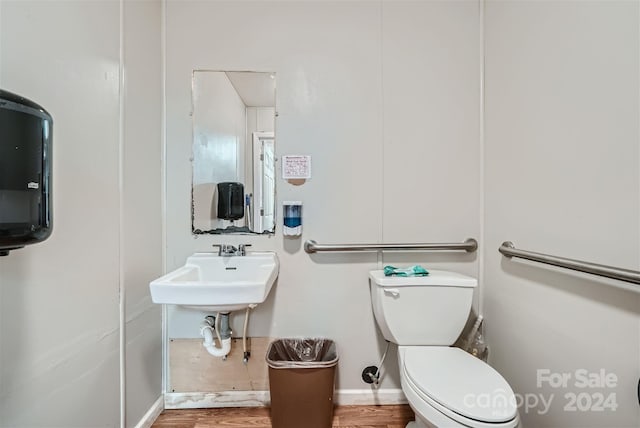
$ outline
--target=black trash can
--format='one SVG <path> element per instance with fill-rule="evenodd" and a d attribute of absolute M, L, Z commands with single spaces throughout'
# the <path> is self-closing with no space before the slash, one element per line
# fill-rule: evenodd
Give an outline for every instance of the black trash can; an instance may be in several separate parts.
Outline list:
<path fill-rule="evenodd" d="M 333 417 L 333 400 L 335 371 L 338 359 L 335 343 L 331 340 L 318 338 L 312 339 L 282 339 L 272 342 L 267 350 L 266 360 L 269 367 L 269 378 L 271 401 L 271 419 L 273 428 L 331 428 Z"/>

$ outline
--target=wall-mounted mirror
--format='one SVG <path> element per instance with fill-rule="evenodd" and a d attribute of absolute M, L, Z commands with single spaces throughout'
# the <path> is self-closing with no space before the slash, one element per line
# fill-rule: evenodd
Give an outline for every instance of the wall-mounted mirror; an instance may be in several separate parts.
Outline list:
<path fill-rule="evenodd" d="M 276 82 L 275 73 L 256 72 L 206 71 L 193 71 L 192 92 L 193 110 L 193 138 L 192 231 L 195 234 L 255 233 L 260 234 L 273 234 L 275 229 L 275 88 Z"/>

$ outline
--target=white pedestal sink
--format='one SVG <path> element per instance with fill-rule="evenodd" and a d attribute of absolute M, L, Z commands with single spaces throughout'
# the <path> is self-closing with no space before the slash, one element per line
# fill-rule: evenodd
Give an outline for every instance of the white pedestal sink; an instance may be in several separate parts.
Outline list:
<path fill-rule="evenodd" d="M 171 304 L 214 312 L 229 312 L 254 306 L 265 301 L 278 275 L 279 265 L 277 255 L 272 252 L 251 252 L 244 256 L 221 256 L 211 253 L 196 253 L 187 258 L 185 265 L 151 282 L 150 289 L 153 303 Z"/>

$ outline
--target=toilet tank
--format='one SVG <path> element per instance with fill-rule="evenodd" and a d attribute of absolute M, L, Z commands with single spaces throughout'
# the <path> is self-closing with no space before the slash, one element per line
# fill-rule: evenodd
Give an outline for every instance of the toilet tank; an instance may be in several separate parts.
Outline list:
<path fill-rule="evenodd" d="M 454 343 L 459 336 L 468 318 L 472 303 L 474 289 L 477 285 L 477 279 L 458 273 L 431 269 L 428 276 L 420 277 L 409 277 L 385 276 L 383 270 L 374 270 L 369 273 L 371 295 L 374 314 L 377 322 L 385 339 L 399 345 L 417 345 L 448 346 Z"/>

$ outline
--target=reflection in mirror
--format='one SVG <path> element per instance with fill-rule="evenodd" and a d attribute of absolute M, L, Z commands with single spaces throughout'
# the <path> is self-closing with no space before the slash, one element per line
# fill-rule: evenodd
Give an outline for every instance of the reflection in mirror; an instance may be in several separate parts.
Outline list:
<path fill-rule="evenodd" d="M 275 73 L 206 71 L 193 71 L 192 93 L 193 107 L 193 137 L 192 232 L 196 234 L 253 233 L 272 234 L 275 228 L 275 91 Z"/>

